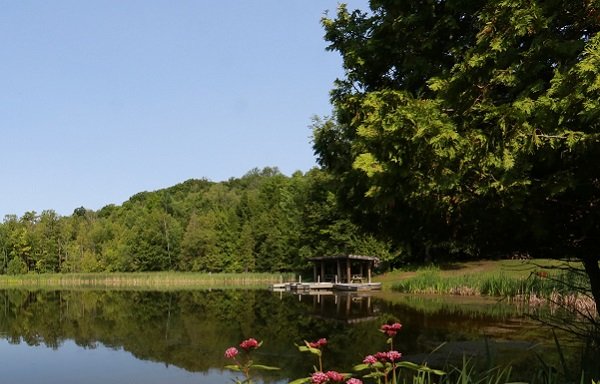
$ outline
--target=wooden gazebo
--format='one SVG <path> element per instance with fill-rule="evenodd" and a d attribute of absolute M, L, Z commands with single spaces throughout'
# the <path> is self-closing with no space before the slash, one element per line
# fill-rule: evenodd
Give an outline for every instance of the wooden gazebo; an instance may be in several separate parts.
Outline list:
<path fill-rule="evenodd" d="M 313 262 L 313 276 L 315 282 L 324 282 L 345 283 L 349 284 L 354 283 L 371 283 L 372 271 L 375 265 L 380 260 L 376 257 L 371 256 L 355 255 L 350 254 L 346 255 L 325 256 L 314 257 L 309 260 Z"/>

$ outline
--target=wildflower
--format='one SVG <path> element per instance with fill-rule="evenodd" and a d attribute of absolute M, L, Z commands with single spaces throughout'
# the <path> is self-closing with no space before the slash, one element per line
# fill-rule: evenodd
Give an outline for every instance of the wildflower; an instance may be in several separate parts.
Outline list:
<path fill-rule="evenodd" d="M 322 338 L 314 342 L 309 342 L 308 345 L 312 348 L 320 348 L 326 345 L 327 345 L 327 339 L 323 338 Z"/>
<path fill-rule="evenodd" d="M 371 365 L 377 363 L 378 359 L 374 356 L 372 355 L 368 355 L 364 358 L 363 363 Z"/>
<path fill-rule="evenodd" d="M 328 382 L 329 378 L 325 373 L 321 372 L 316 372 L 311 375 L 311 384 L 324 384 Z"/>
<path fill-rule="evenodd" d="M 248 351 L 252 349 L 256 349 L 260 346 L 259 342 L 255 339 L 254 338 L 250 338 L 240 343 L 240 347 L 246 351 Z"/>
<path fill-rule="evenodd" d="M 238 352 L 237 348 L 233 347 L 229 347 L 225 352 L 225 357 L 229 359 L 232 359 L 236 357 L 239 352 Z"/>
<path fill-rule="evenodd" d="M 345 384 L 363 384 L 363 382 L 359 379 L 355 378 L 351 378 L 345 382 L 347 383 Z"/>
<path fill-rule="evenodd" d="M 397 361 L 401 359 L 402 355 L 400 352 L 393 350 L 387 352 L 387 358 L 389 362 L 393 362 Z"/>
<path fill-rule="evenodd" d="M 326 374 L 327 378 L 333 382 L 341 382 L 344 380 L 344 376 L 341 374 L 335 371 L 330 371 L 326 372 Z"/>
<path fill-rule="evenodd" d="M 387 352 L 377 352 L 373 357 L 378 361 L 382 362 L 383 363 L 387 362 L 388 358 Z"/>
<path fill-rule="evenodd" d="M 384 324 L 380 327 L 380 331 L 384 333 L 389 337 L 392 337 L 396 335 L 398 331 L 402 328 L 402 324 L 395 322 L 397 323 L 391 324 Z"/>

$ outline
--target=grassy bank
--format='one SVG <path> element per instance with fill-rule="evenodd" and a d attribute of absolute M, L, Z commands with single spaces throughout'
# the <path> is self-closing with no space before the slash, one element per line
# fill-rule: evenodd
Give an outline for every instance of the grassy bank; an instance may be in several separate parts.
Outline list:
<path fill-rule="evenodd" d="M 503 260 L 501 261 L 483 261 L 423 267 L 415 270 L 396 271 L 379 276 L 379 280 L 386 283 L 389 288 L 395 291 L 407 293 L 460 295 L 465 296 L 489 296 L 507 298 L 513 300 L 527 301 L 531 304 L 553 304 L 569 307 L 584 313 L 595 313 L 595 307 L 593 300 L 581 292 L 589 289 L 589 283 L 579 264 L 548 260 L 523 261 L 517 260 Z"/>
<path fill-rule="evenodd" d="M 521 277 L 525 278 L 538 271 L 545 271 L 551 273 L 557 273 L 561 271 L 566 267 L 580 267 L 581 263 L 566 263 L 561 261 L 548 259 L 538 259 L 534 260 L 484 260 L 468 262 L 460 262 L 423 266 L 409 266 L 379 275 L 376 279 L 389 285 L 409 279 L 420 274 L 434 271 L 438 273 L 443 277 L 483 274 L 495 274 L 502 273 L 514 277 Z"/>
<path fill-rule="evenodd" d="M 392 286 L 393 290 L 409 293 L 429 293 L 463 295 L 481 295 L 505 297 L 512 297 L 526 295 L 533 293 L 542 296 L 547 296 L 556 290 L 562 287 L 563 276 L 546 276 L 542 277 L 534 274 L 526 277 L 512 276 L 504 272 L 480 274 L 467 274 L 459 276 L 445 276 L 436 270 L 428 270 L 420 273 L 409 279 L 398 282 Z"/>
<path fill-rule="evenodd" d="M 291 274 L 249 273 L 219 273 L 211 274 L 207 273 L 150 272 L 146 273 L 101 273 L 73 274 L 31 274 L 12 276 L 0 275 L 0 288 L 37 288 L 58 289 L 69 288 L 124 289 L 196 289 L 224 287 L 265 287 L 270 284 L 282 281 L 290 281 L 295 277 Z"/>

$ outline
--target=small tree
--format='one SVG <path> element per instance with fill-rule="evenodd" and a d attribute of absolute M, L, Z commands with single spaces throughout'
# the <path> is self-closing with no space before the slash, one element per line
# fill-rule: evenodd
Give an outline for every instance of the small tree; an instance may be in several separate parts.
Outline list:
<path fill-rule="evenodd" d="M 9 275 L 22 275 L 27 273 L 28 269 L 26 263 L 19 257 L 14 257 L 8 262 L 7 269 L 6 273 Z"/>

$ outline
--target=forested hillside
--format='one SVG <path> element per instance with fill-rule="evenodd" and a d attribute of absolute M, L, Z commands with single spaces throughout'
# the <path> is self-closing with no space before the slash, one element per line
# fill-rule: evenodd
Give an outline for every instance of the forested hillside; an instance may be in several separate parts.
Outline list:
<path fill-rule="evenodd" d="M 61 216 L 51 210 L 40 212 L 26 212 L 22 216 L 8 215 L 0 226 L 1 272 L 10 274 L 36 272 L 162 271 L 166 270 L 220 272 L 301 270 L 307 266 L 307 257 L 344 252 L 373 254 L 385 260 L 391 259 L 389 246 L 361 233 L 340 210 L 329 187 L 332 179 L 319 170 L 314 169 L 305 174 L 298 172 L 290 177 L 283 175 L 275 167 L 251 171 L 241 178 L 233 178 L 225 182 L 213 182 L 206 180 L 190 180 L 166 189 L 136 194 L 120 206 L 108 205 L 97 211 L 77 207 L 71 216 Z"/>

